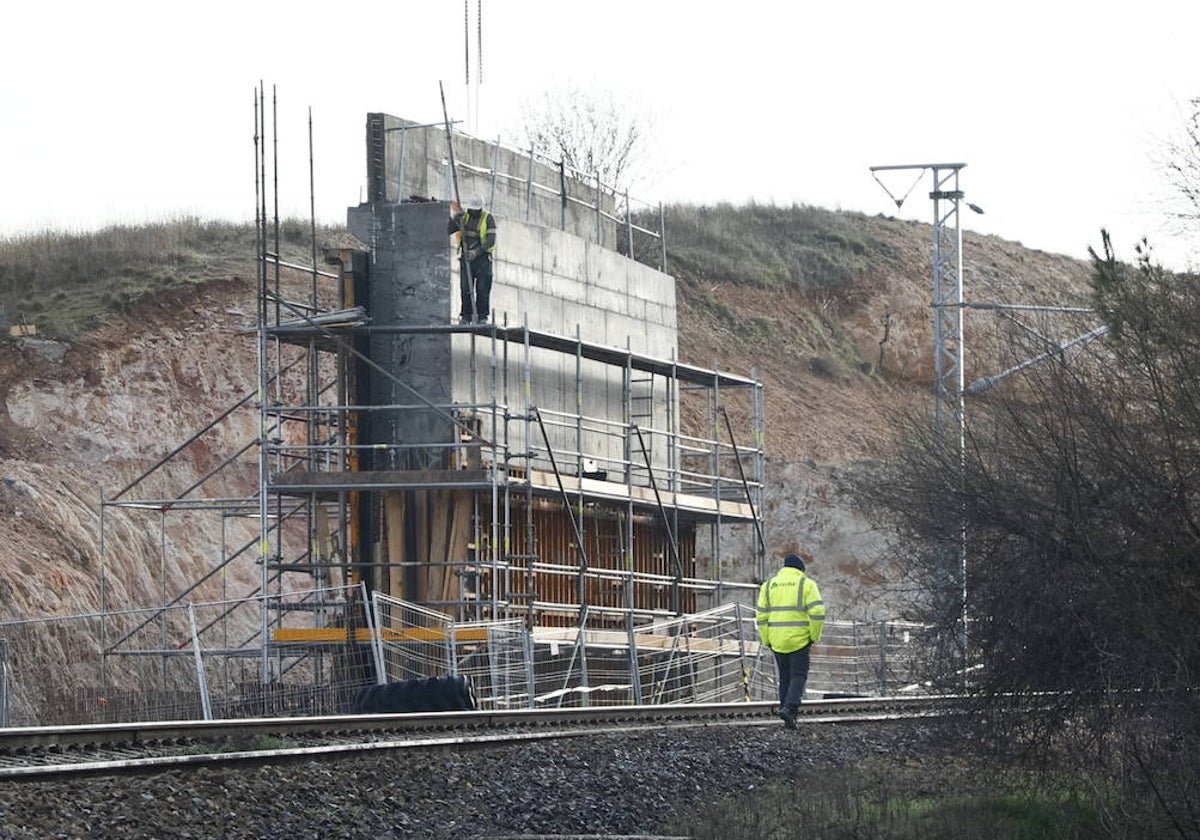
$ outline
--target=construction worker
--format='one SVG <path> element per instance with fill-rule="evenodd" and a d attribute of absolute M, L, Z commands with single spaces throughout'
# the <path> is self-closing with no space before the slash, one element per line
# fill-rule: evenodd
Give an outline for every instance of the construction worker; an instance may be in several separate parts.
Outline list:
<path fill-rule="evenodd" d="M 465 215 L 457 202 L 450 202 L 451 216 L 448 226 L 448 234 L 455 234 L 459 242 L 460 259 L 461 323 L 487 323 L 490 312 L 490 292 L 493 278 L 492 261 L 496 245 L 496 222 L 494 217 L 483 208 L 483 198 L 477 194 L 467 198 Z"/>
<path fill-rule="evenodd" d="M 777 713 L 787 729 L 795 729 L 797 713 L 802 700 L 809 670 L 811 648 L 821 637 L 826 611 L 816 582 L 807 576 L 805 559 L 797 554 L 788 554 L 784 559 L 782 568 L 770 579 L 761 583 L 756 604 L 756 618 L 758 633 L 762 644 L 773 652 L 777 667 L 779 688 L 779 708 Z M 811 562 L 811 554 L 800 552 Z"/>

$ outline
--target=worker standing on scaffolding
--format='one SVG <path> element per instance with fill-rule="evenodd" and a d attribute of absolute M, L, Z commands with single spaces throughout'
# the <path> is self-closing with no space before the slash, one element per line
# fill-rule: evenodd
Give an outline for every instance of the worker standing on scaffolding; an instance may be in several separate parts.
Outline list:
<path fill-rule="evenodd" d="M 490 312 L 490 293 L 493 277 L 492 258 L 496 245 L 496 222 L 493 216 L 483 208 L 483 198 L 476 194 L 467 198 L 465 214 L 457 202 L 452 201 L 450 207 L 452 215 L 448 225 L 448 233 L 455 235 L 458 240 L 460 256 L 461 323 L 487 323 Z"/>

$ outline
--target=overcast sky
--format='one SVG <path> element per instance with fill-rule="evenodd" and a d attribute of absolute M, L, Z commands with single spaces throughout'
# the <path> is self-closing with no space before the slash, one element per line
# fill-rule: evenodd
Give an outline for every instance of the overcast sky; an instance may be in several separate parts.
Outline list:
<path fill-rule="evenodd" d="M 1185 268 L 1200 251 L 1163 227 L 1171 191 L 1159 163 L 1166 140 L 1182 131 L 1191 97 L 1200 97 L 1200 62 L 1194 58 L 1200 3 L 950 2 L 798 2 L 686 3 L 612 0 L 597 5 L 536 0 L 469 0 L 473 73 L 482 68 L 477 108 L 467 106 L 463 0 L 313 4 L 246 2 L 43 2 L 9 4 L 0 61 L 4 103 L 0 148 L 0 237 L 50 228 L 72 230 L 190 215 L 235 220 L 254 217 L 253 101 L 259 80 L 277 91 L 281 210 L 287 215 L 309 215 L 308 112 L 313 115 L 316 216 L 322 222 L 341 223 L 365 186 L 364 123 L 373 110 L 429 123 L 442 119 L 438 82 L 444 81 L 450 115 L 489 139 L 512 139 L 522 103 L 569 85 L 610 91 L 653 118 L 657 176 L 639 187 L 644 200 L 800 203 L 931 221 L 928 175 L 899 210 L 869 172 L 871 165 L 964 161 L 960 187 L 986 214 L 963 214 L 964 226 L 1040 249 L 1082 257 L 1107 226 L 1122 256 L 1145 234 L 1167 264 Z M 477 55 L 477 10 L 482 2 L 482 55 Z M 902 194 L 915 172 L 888 184 Z"/>

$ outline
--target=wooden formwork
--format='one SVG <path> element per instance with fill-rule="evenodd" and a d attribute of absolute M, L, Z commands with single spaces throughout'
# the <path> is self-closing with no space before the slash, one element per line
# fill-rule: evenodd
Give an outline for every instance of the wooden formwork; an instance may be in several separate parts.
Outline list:
<path fill-rule="evenodd" d="M 588 504 L 578 522 L 583 536 L 583 552 L 581 558 L 572 517 L 561 504 L 537 504 L 530 513 L 535 543 L 530 547 L 525 527 L 512 528 L 508 553 L 511 566 L 520 578 L 531 580 L 538 604 L 578 606 L 580 602 L 578 569 L 585 564 L 583 600 L 589 607 L 592 625 L 618 624 L 624 621 L 620 611 L 694 612 L 694 591 L 674 585 L 677 578 L 695 577 L 695 526 L 681 526 L 676 541 L 679 558 L 677 570 L 666 526 L 647 516 L 635 516 L 630 530 L 627 514 L 617 509 Z M 560 608 L 548 608 L 536 617 L 539 627 L 575 623 L 575 617 Z M 523 522 L 526 515 L 523 500 L 513 505 L 513 518 Z M 486 519 L 480 531 L 488 532 Z"/>
<path fill-rule="evenodd" d="M 533 510 L 526 510 L 526 499 L 510 497 L 507 515 L 511 524 L 492 523 L 491 494 L 432 487 L 421 490 L 391 491 L 381 495 L 386 537 L 378 553 L 387 560 L 387 574 L 379 576 L 378 587 L 389 595 L 438 608 L 458 619 L 472 618 L 467 609 L 492 602 L 505 604 L 508 614 L 526 614 L 533 603 L 533 624 L 541 626 L 573 625 L 579 620 L 581 564 L 585 566 L 582 601 L 589 607 L 589 625 L 620 624 L 628 611 L 658 615 L 695 611 L 695 591 L 677 584 L 681 578 L 695 578 L 695 525 L 680 524 L 673 551 L 669 533 L 658 517 L 637 514 L 630 525 L 629 513 L 617 506 L 587 505 L 582 513 L 547 499 L 534 499 Z M 477 589 L 467 594 L 461 585 L 464 574 L 477 581 Z M 574 515 L 583 537 L 583 553 L 578 552 Z M 487 574 L 492 565 L 504 569 L 504 574 Z M 493 551 L 491 534 L 500 535 Z"/>

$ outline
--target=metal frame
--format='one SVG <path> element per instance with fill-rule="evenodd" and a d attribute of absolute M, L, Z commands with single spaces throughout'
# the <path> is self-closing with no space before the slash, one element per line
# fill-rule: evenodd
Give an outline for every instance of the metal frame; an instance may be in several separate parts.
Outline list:
<path fill-rule="evenodd" d="M 933 188 L 929 195 L 933 202 L 932 261 L 933 358 L 934 366 L 933 394 L 934 398 L 933 426 L 940 438 L 953 430 L 960 449 L 965 444 L 963 312 L 962 257 L 962 234 L 959 215 L 963 193 L 959 186 L 959 173 L 966 163 L 928 163 L 869 167 L 872 174 L 887 171 L 920 170 L 920 178 L 926 170 L 932 172 Z M 896 199 L 898 208 L 905 198 Z"/>
<path fill-rule="evenodd" d="M 519 616 L 536 625 L 540 614 L 574 610 L 576 625 L 623 623 L 626 628 L 679 613 L 680 593 L 706 592 L 721 600 L 740 584 L 691 578 L 683 573 L 674 550 L 674 571 L 636 568 L 634 550 L 647 518 L 657 516 L 674 544 L 688 493 L 709 481 L 716 516 L 692 511 L 685 515 L 711 524 L 715 567 L 720 570 L 718 528 L 739 518 L 723 512 L 721 501 L 743 492 L 755 517 L 762 508 L 762 382 L 585 341 L 576 327 L 574 338 L 501 325 L 398 327 L 385 329 L 410 333 L 448 331 L 470 354 L 472 405 L 433 406 L 415 394 L 412 406 L 357 405 L 353 398 L 355 367 L 380 369 L 354 345 L 382 328 L 369 326 L 352 296 L 352 278 L 317 269 L 314 237 L 312 266 L 289 264 L 281 258 L 277 200 L 273 219 L 268 215 L 266 95 L 260 87 L 255 97 L 256 226 L 258 231 L 257 381 L 254 390 L 120 491 L 102 502 L 101 525 L 114 508 L 157 513 L 163 534 L 167 517 L 188 511 L 217 513 L 222 556 L 209 572 L 178 593 L 161 586 L 162 610 L 191 598 L 220 574 L 223 594 L 231 564 L 256 564 L 263 604 L 258 630 L 243 642 L 256 647 L 260 680 L 268 684 L 290 670 L 296 657 L 325 655 L 329 645 L 272 644 L 272 635 L 297 608 L 277 609 L 271 597 L 300 587 L 321 593 L 324 580 L 353 587 L 375 572 L 395 566 L 386 558 L 363 558 L 356 516 L 364 490 L 386 488 L 460 488 L 473 494 L 471 556 L 445 573 L 459 573 L 454 597 L 435 606 L 500 621 Z M 370 411 L 408 408 L 456 416 L 462 410 L 481 418 L 482 430 L 466 429 L 484 467 L 438 478 L 362 472 L 357 463 L 363 448 L 354 431 Z M 564 411 L 549 421 L 573 432 L 576 444 L 537 455 L 528 444 L 513 452 L 508 427 L 524 427 L 523 441 L 533 441 L 536 408 L 529 401 L 533 349 L 575 357 L 577 406 L 583 389 L 583 361 L 625 371 L 619 421 Z M 568 562 L 540 552 L 533 511 L 554 495 L 530 477 L 546 470 L 558 481 L 561 504 L 578 512 L 579 540 L 595 539 L 583 510 L 599 506 L 612 512 L 618 562 L 614 568 L 593 567 L 581 545 Z M 258 436 L 180 493 L 157 491 L 151 499 L 135 497 L 163 467 L 240 412 L 254 414 Z M 750 440 L 688 438 L 679 427 L 680 385 L 709 393 L 714 419 L 723 394 L 749 394 Z M 508 598 L 523 576 L 575 577 L 581 588 L 617 580 L 625 589 L 619 606 L 538 599 L 519 605 Z M 610 482 L 598 496 L 585 484 L 582 439 L 597 425 L 624 439 L 623 483 Z M 252 457 L 257 463 L 257 493 L 224 494 L 209 490 L 227 468 L 246 466 Z M 665 400 L 665 429 L 653 428 L 654 416 L 634 418 L 635 387 L 651 387 L 653 400 Z M 649 609 L 635 602 L 635 586 L 661 586 L 674 592 L 674 610 Z M 643 432 L 668 449 L 668 468 L 641 467 Z M 284 272 L 301 272 L 310 278 L 306 301 L 289 301 L 283 293 Z M 229 548 L 227 522 L 256 521 L 257 537 Z M 366 624 L 366 590 L 360 603 L 342 604 L 347 627 Z M 487 583 L 490 601 L 474 600 L 466 585 L 468 574 Z M 696 452 L 712 458 L 712 474 L 689 472 Z M 528 548 L 523 558 L 512 549 L 519 534 Z M 737 458 L 740 481 L 730 478 L 729 458 Z M 315 603 L 302 608 L 324 616 L 328 605 Z M 166 568 L 168 543 L 161 539 L 160 568 Z"/>

